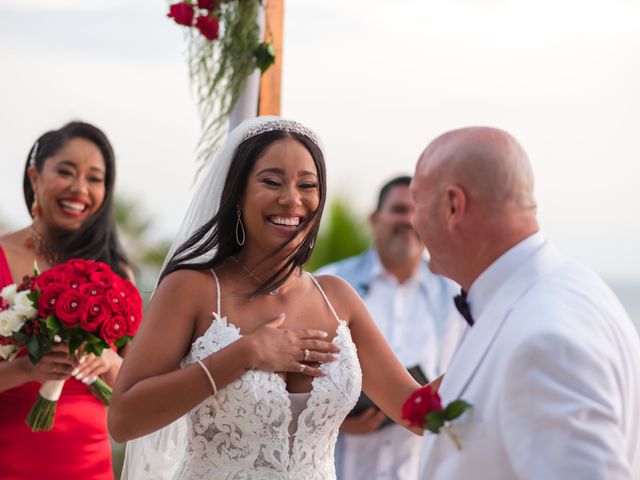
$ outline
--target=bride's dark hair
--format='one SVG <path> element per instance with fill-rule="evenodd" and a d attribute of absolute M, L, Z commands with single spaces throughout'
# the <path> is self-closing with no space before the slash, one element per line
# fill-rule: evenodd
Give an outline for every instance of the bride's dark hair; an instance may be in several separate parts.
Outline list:
<path fill-rule="evenodd" d="M 251 295 L 260 295 L 271 291 L 281 286 L 292 273 L 309 259 L 319 228 L 320 220 L 326 201 L 326 171 L 324 157 L 320 148 L 308 137 L 299 133 L 274 130 L 257 135 L 241 142 L 234 153 L 221 196 L 220 205 L 217 214 L 201 227 L 185 242 L 178 248 L 160 275 L 159 283 L 169 274 L 180 269 L 207 270 L 215 268 L 231 256 L 236 254 L 243 248 L 236 242 L 236 224 L 237 218 L 236 207 L 245 192 L 249 174 L 257 161 L 269 145 L 284 138 L 292 138 L 304 145 L 311 155 L 317 170 L 320 201 L 317 209 L 299 227 L 301 231 L 311 223 L 311 228 L 302 241 L 287 257 L 285 263 Z M 273 253 L 279 252 L 298 235 L 297 231 Z M 213 255 L 209 260 L 193 261 L 213 251 Z"/>

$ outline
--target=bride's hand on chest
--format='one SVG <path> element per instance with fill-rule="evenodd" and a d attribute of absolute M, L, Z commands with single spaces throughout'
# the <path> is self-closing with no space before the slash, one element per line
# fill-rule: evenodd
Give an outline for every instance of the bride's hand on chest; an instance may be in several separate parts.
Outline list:
<path fill-rule="evenodd" d="M 325 376 L 320 364 L 336 361 L 339 348 L 332 343 L 328 333 L 324 330 L 313 328 L 287 328 L 286 323 L 286 314 L 282 314 L 260 326 L 239 340 L 247 343 L 251 357 L 250 368 L 276 372 L 285 374 L 284 381 L 292 374 L 311 376 Z"/>

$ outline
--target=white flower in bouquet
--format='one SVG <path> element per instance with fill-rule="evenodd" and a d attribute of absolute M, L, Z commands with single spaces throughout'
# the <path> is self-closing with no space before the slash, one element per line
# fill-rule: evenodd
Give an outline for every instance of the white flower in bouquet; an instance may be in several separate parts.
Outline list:
<path fill-rule="evenodd" d="M 26 318 L 12 309 L 5 310 L 0 313 L 0 335 L 6 337 L 10 337 L 13 332 L 17 332 L 25 324 Z"/>
<path fill-rule="evenodd" d="M 19 350 L 19 347 L 16 345 L 9 344 L 7 345 L 0 345 L 0 358 L 2 358 L 6 360 L 12 360 Z"/>
<path fill-rule="evenodd" d="M 27 318 L 31 318 L 35 317 L 37 313 L 37 309 L 33 307 L 33 302 L 27 296 L 31 293 L 26 290 L 16 293 L 15 297 L 13 309 L 19 314 Z"/>
<path fill-rule="evenodd" d="M 15 300 L 15 298 L 17 291 L 17 285 L 15 284 L 11 284 L 6 286 L 0 291 L 0 297 L 1 297 L 7 302 L 11 305 L 13 305 Z"/>

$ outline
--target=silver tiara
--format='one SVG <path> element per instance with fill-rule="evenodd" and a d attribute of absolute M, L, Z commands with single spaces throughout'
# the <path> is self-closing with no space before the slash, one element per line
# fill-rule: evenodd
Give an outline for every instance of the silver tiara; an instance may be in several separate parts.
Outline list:
<path fill-rule="evenodd" d="M 29 157 L 29 165 L 31 166 L 35 165 L 36 158 L 39 146 L 39 142 L 37 140 L 32 148 L 31 153 Z"/>
<path fill-rule="evenodd" d="M 248 130 L 242 138 L 241 142 L 266 132 L 275 131 L 283 131 L 289 133 L 296 133 L 307 137 L 314 142 L 314 144 L 319 145 L 319 142 L 314 132 L 300 123 L 294 121 L 282 119 L 278 119 L 263 123 Z"/>

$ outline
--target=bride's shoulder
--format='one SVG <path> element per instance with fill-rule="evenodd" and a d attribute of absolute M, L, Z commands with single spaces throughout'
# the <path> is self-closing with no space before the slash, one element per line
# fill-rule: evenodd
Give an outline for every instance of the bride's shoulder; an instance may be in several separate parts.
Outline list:
<path fill-rule="evenodd" d="M 342 305 L 349 306 L 354 304 L 354 302 L 361 303 L 360 298 L 352 286 L 344 279 L 335 275 L 329 274 L 324 274 L 322 275 L 314 275 L 322 289 L 330 300 L 336 307 Z"/>
<path fill-rule="evenodd" d="M 320 275 L 311 273 L 315 279 L 316 279 L 323 289 L 340 290 L 348 289 L 352 289 L 350 285 L 342 278 L 336 275 L 332 274 L 320 274 Z"/>
<path fill-rule="evenodd" d="M 174 316 L 178 316 L 195 320 L 200 317 L 209 315 L 213 306 L 215 306 L 216 292 L 215 284 L 212 275 L 209 271 L 203 271 L 191 269 L 180 269 L 166 275 L 160 282 L 153 294 L 149 304 L 147 316 L 154 317 L 164 317 L 169 313 Z"/>
<path fill-rule="evenodd" d="M 214 283 L 214 279 L 212 273 L 207 270 L 199 270 L 186 268 L 182 268 L 168 274 L 163 278 L 158 286 L 158 293 L 163 293 L 182 294 L 185 292 L 190 292 L 196 294 L 200 293 L 205 289 L 209 291 Z"/>

